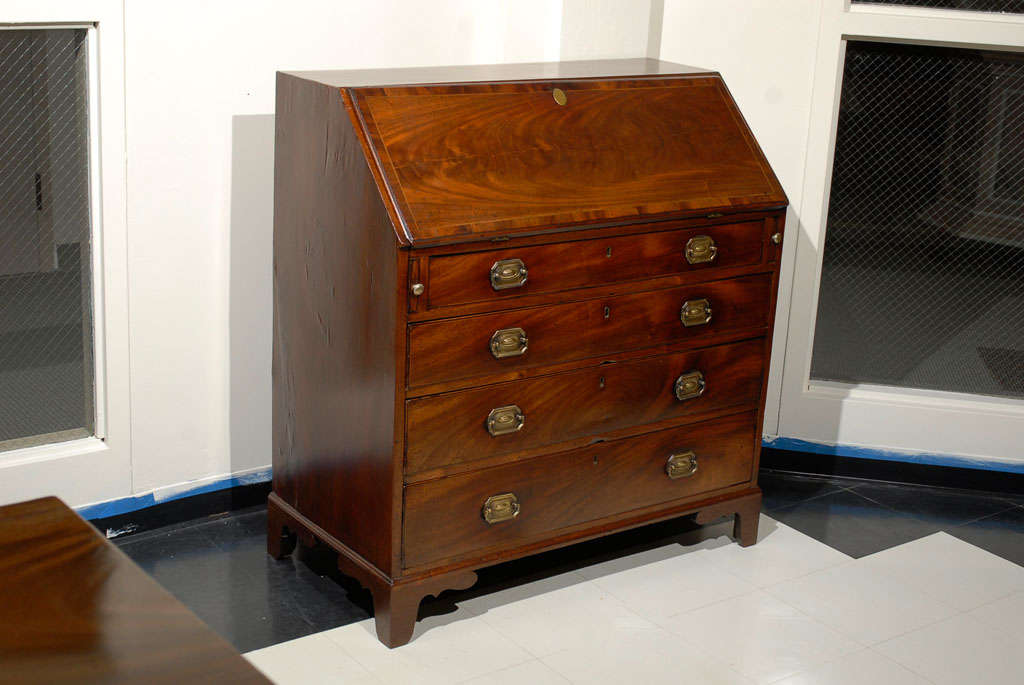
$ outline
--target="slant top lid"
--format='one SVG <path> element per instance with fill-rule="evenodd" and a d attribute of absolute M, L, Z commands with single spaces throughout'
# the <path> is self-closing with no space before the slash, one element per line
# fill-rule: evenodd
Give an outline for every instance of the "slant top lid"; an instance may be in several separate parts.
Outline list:
<path fill-rule="evenodd" d="M 785 195 L 719 75 L 680 68 L 681 74 L 628 77 L 565 78 L 544 80 L 343 88 L 343 94 L 365 149 L 401 244 L 419 246 L 593 225 L 785 206 Z"/>

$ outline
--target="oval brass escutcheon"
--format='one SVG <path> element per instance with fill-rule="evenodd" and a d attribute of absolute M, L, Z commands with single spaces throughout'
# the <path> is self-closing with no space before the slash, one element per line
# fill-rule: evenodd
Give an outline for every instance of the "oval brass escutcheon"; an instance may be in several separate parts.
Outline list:
<path fill-rule="evenodd" d="M 692 399 L 700 396 L 704 393 L 706 386 L 705 380 L 701 371 L 697 370 L 692 370 L 679 376 L 675 382 L 674 387 L 674 393 L 677 399 L 681 401 Z"/>
<path fill-rule="evenodd" d="M 525 415 L 521 409 L 516 404 L 495 408 L 490 411 L 486 420 L 486 427 L 491 436 L 494 437 L 514 433 L 522 429 L 525 423 Z"/>
<path fill-rule="evenodd" d="M 567 102 L 567 95 L 563 90 L 559 88 L 555 88 L 552 93 L 554 101 L 561 106 L 565 105 Z"/>
<path fill-rule="evenodd" d="M 481 513 L 484 521 L 491 525 L 502 522 L 511 520 L 518 516 L 520 512 L 520 504 L 517 496 L 513 493 L 504 493 L 488 497 L 483 505 Z"/>
<path fill-rule="evenodd" d="M 718 252 L 718 249 L 713 238 L 707 235 L 699 235 L 691 238 L 687 241 L 685 249 L 685 258 L 689 264 L 709 263 L 715 260 Z"/>
<path fill-rule="evenodd" d="M 489 345 L 492 355 L 497 359 L 523 355 L 528 350 L 528 338 L 524 329 L 516 327 L 517 328 L 501 329 L 492 334 Z"/>
<path fill-rule="evenodd" d="M 682 305 L 680 313 L 680 318 L 684 326 L 688 327 L 708 324 L 713 316 L 709 299 L 703 299 L 689 300 Z"/>
<path fill-rule="evenodd" d="M 490 279 L 493 290 L 501 290 L 522 287 L 527 281 L 528 275 L 528 271 L 523 261 L 517 258 L 498 260 L 493 264 L 490 270 Z"/>
<path fill-rule="evenodd" d="M 666 466 L 666 472 L 669 478 L 674 479 L 682 478 L 694 475 L 697 471 L 698 467 L 696 454 L 692 451 L 687 451 L 680 453 L 674 454 L 669 457 Z"/>

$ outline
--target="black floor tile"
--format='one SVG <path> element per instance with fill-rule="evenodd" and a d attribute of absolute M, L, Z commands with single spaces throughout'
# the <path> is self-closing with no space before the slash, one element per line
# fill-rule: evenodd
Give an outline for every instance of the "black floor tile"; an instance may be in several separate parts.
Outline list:
<path fill-rule="evenodd" d="M 970 522 L 960 526 L 948 529 L 948 533 L 1020 565 L 1024 566 L 1024 507 L 1016 507 L 991 516 Z"/>
<path fill-rule="evenodd" d="M 763 492 L 762 508 L 766 512 L 785 507 L 810 499 L 845 489 L 851 483 L 834 479 L 768 471 L 763 471 L 759 473 L 758 483 Z"/>
<path fill-rule="evenodd" d="M 769 512 L 769 516 L 855 558 L 864 556 L 938 532 L 943 527 L 934 523 L 920 520 L 863 497 L 850 490 L 842 490 Z"/>
<path fill-rule="evenodd" d="M 889 483 L 863 482 L 850 488 L 855 493 L 915 518 L 946 526 L 956 526 L 1010 509 L 1015 506 L 1012 499 L 990 494 L 952 489 Z"/>

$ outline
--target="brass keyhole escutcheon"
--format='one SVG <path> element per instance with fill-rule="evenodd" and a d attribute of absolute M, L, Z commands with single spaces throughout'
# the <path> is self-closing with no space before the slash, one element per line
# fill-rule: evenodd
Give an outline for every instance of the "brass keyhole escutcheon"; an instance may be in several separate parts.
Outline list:
<path fill-rule="evenodd" d="M 560 106 L 564 106 L 567 102 L 567 95 L 563 90 L 559 88 L 555 88 L 552 93 L 554 101 Z"/>

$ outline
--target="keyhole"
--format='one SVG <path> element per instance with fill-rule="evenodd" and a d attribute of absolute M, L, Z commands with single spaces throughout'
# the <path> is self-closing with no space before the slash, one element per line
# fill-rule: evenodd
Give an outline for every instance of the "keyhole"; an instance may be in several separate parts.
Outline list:
<path fill-rule="evenodd" d="M 602 389 L 606 388 L 605 387 L 605 377 L 601 376 L 599 380 L 599 387 Z"/>
<path fill-rule="evenodd" d="M 606 258 L 610 258 L 612 255 L 612 248 L 610 247 L 609 246 L 606 250 Z"/>
<path fill-rule="evenodd" d="M 598 464 L 598 456 L 596 455 L 594 456 L 593 457 L 593 464 L 596 465 Z"/>
<path fill-rule="evenodd" d="M 607 319 L 606 320 L 610 318 L 610 307 L 605 305 L 604 310 L 604 319 Z"/>

